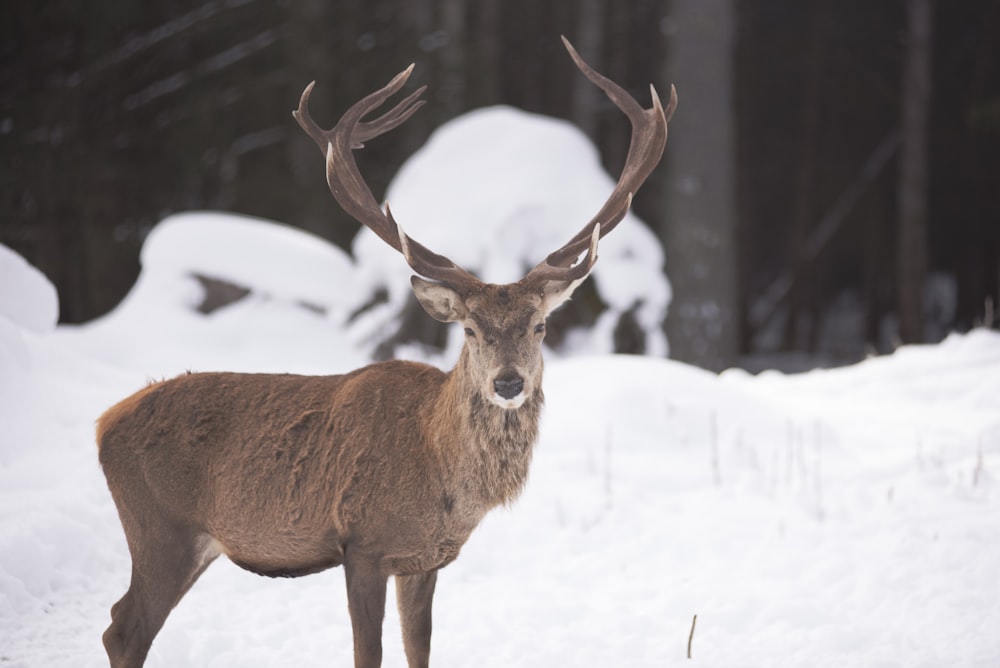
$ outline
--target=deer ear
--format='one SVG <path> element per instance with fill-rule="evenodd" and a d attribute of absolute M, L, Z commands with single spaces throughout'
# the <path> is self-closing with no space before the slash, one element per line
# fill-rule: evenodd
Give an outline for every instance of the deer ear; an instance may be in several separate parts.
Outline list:
<path fill-rule="evenodd" d="M 578 279 L 570 281 L 547 281 L 543 290 L 543 307 L 546 317 L 564 303 L 569 300 L 575 289 L 590 275 L 588 274 Z"/>
<path fill-rule="evenodd" d="M 414 294 L 426 312 L 432 317 L 441 322 L 454 322 L 464 320 L 468 314 L 464 301 L 458 292 L 443 284 L 427 281 L 417 276 L 411 276 L 411 284 Z"/>

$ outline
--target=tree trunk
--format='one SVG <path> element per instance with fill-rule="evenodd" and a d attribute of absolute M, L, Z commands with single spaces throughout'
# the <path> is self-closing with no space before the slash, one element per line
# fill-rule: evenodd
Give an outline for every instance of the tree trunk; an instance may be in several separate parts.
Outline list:
<path fill-rule="evenodd" d="M 899 336 L 903 343 L 921 342 L 923 338 L 923 316 L 922 291 L 927 271 L 928 147 L 928 132 L 931 103 L 932 0 L 907 0 L 907 42 L 905 50 L 901 100 L 901 148 L 898 190 L 899 218 L 897 256 L 897 306 L 899 318 Z"/>
<path fill-rule="evenodd" d="M 717 371 L 734 363 L 740 350 L 738 273 L 736 247 L 735 180 L 736 147 L 733 90 L 735 11 L 734 0 L 673 0 L 669 15 L 671 29 L 664 81 L 676 84 L 680 106 L 671 123 L 667 151 L 667 186 L 660 195 L 667 199 L 661 232 L 666 252 L 666 271 L 672 285 L 673 297 L 666 324 L 671 357 Z"/>
<path fill-rule="evenodd" d="M 585 61 L 589 63 L 601 63 L 604 21 L 604 4 L 602 0 L 582 0 L 577 7 L 576 35 L 573 41 L 575 47 Z M 598 116 L 595 112 L 600 105 L 602 94 L 591 82 L 582 77 L 574 77 L 572 85 L 571 114 L 574 122 L 592 141 L 596 141 Z"/>
<path fill-rule="evenodd" d="M 439 6 L 440 16 L 440 26 L 446 37 L 446 44 L 441 48 L 438 66 L 441 72 L 439 95 L 450 118 L 460 114 L 466 109 L 466 84 L 464 56 L 467 50 L 466 27 L 466 9 L 464 0 L 442 0 Z"/>
<path fill-rule="evenodd" d="M 806 350 L 812 353 L 819 326 L 818 318 L 813 311 L 816 305 L 815 291 L 811 289 L 815 282 L 805 276 L 816 257 L 806 257 L 804 247 L 817 217 L 817 175 L 819 146 L 821 139 L 823 106 L 823 73 L 827 58 L 828 44 L 826 32 L 831 21 L 830 0 L 823 0 L 812 4 L 804 58 L 801 103 L 799 121 L 798 163 L 794 191 L 791 195 L 793 205 L 788 254 L 792 277 L 788 298 L 788 311 L 782 348 L 787 351 Z M 808 314 L 808 325 L 803 320 L 803 314 Z M 803 332 L 803 325 L 809 330 Z"/>

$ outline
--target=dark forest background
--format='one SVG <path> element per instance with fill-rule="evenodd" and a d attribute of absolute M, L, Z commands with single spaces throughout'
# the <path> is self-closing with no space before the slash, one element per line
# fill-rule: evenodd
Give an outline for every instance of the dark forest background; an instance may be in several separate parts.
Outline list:
<path fill-rule="evenodd" d="M 314 78 L 313 115 L 324 124 L 413 61 L 415 82 L 428 84 L 430 104 L 387 140 L 371 143 L 359 160 L 376 196 L 432 129 L 468 109 L 500 103 L 573 120 L 598 144 L 609 172 L 617 175 L 627 146 L 627 125 L 572 67 L 557 36 L 564 33 L 594 66 L 630 89 L 645 104 L 650 81 L 663 93 L 675 82 L 680 98 L 664 160 L 635 201 L 636 211 L 664 241 L 674 296 L 666 326 L 673 356 L 714 369 L 779 353 L 790 367 L 798 355 L 812 362 L 845 362 L 905 342 L 938 340 L 949 331 L 995 324 L 1000 271 L 1000 0 L 662 0 L 408 0 L 157 0 L 9 0 L 0 6 L 0 238 L 47 274 L 60 291 L 62 322 L 82 322 L 112 309 L 137 278 L 139 249 L 147 230 L 172 211 L 218 209 L 259 216 L 302 227 L 346 247 L 358 228 L 331 200 L 314 147 L 289 115 L 305 85 Z"/>

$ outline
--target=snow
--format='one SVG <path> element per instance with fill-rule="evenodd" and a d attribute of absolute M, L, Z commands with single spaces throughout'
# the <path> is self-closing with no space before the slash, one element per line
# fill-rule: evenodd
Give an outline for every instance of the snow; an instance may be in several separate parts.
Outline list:
<path fill-rule="evenodd" d="M 147 377 L 162 378 L 186 371 L 239 370 L 243 371 L 331 373 L 367 362 L 367 358 L 345 329 L 345 321 L 361 297 L 356 285 L 354 262 L 341 249 L 302 231 L 263 220 L 212 212 L 194 212 L 171 216 L 155 227 L 146 239 L 141 254 L 142 273 L 130 292 L 111 314 L 83 325 L 60 327 L 54 335 L 62 344 L 101 361 L 141 371 Z M 195 275 L 224 281 L 251 291 L 247 297 L 204 317 L 196 311 L 204 295 Z M 286 348 L 279 358 L 272 359 L 274 349 Z"/>
<path fill-rule="evenodd" d="M 37 332 L 46 332 L 55 328 L 58 318 L 58 297 L 54 287 L 43 274 L 12 250 L 0 244 L 0 318 L 5 318 L 30 331 Z"/>
<path fill-rule="evenodd" d="M 1000 660 L 1000 333 L 980 330 L 849 367 L 794 376 L 727 371 L 720 376 L 664 359 L 600 355 L 551 358 L 546 373 L 547 410 L 527 489 L 515 505 L 489 514 L 456 561 L 441 573 L 435 604 L 434 659 L 437 665 L 502 666 L 667 665 L 684 661 L 693 614 L 698 614 L 690 665 L 721 666 L 996 666 Z M 96 458 L 92 424 L 103 409 L 155 377 L 197 367 L 307 371 L 307 351 L 317 372 L 347 370 L 360 362 L 332 321 L 296 304 L 304 297 L 335 310 L 343 305 L 294 269 L 332 279 L 348 266 L 324 243 L 255 222 L 200 214 L 165 225 L 151 238 L 139 284 L 116 311 L 85 327 L 31 330 L 51 314 L 51 303 L 39 298 L 39 313 L 0 323 L 0 664 L 13 667 L 106 666 L 100 639 L 112 604 L 127 588 L 130 558 Z M 352 645 L 341 570 L 294 580 L 259 579 L 222 560 L 213 565 L 170 616 L 146 663 L 151 666 L 349 665 Z M 256 295 L 204 317 L 193 312 L 193 286 L 177 287 L 190 269 L 243 279 Z M 389 604 L 385 626 L 385 666 L 404 665 L 396 608 Z M 39 275 L 25 264 L 7 264 L 5 285 L 30 285 Z M 258 241 L 275 261 L 244 265 L 235 247 L 251 252 Z M 11 313 L 22 291 L 4 291 L 0 312 Z"/>
<path fill-rule="evenodd" d="M 436 665 L 489 667 L 610 666 L 998 666 L 1000 657 L 1000 332 L 979 330 L 843 368 L 796 375 L 731 371 L 714 374 L 661 358 L 607 355 L 614 316 L 638 302 L 651 350 L 667 350 L 658 328 L 670 297 L 659 247 L 638 220 L 627 219 L 602 244 L 593 279 L 610 311 L 590 329 L 576 332 L 560 351 L 546 351 L 546 412 L 528 484 L 520 500 L 487 516 L 437 585 L 432 655 Z M 171 217 L 156 227 L 143 248 L 141 276 L 127 298 L 106 317 L 78 326 L 55 326 L 59 306 L 49 281 L 10 250 L 0 246 L 0 661 L 5 668 L 108 665 L 100 640 L 112 605 L 128 587 L 130 562 L 120 525 L 96 458 L 94 420 L 109 406 L 149 381 L 192 370 L 340 373 L 368 362 L 377 337 L 391 334 L 411 273 L 400 257 L 361 233 L 350 256 L 307 234 L 264 221 L 204 212 Z M 413 236 L 495 281 L 513 280 L 583 226 L 613 187 L 588 144 L 567 125 L 497 107 L 461 118 L 441 129 L 402 171 L 388 192 L 395 216 Z M 229 667 L 351 665 L 352 639 L 341 570 L 293 580 L 258 578 L 220 558 L 177 606 L 154 643 L 147 665 Z M 248 296 L 206 315 L 196 311 L 203 296 L 196 274 L 244 287 Z M 385 666 L 405 665 L 397 614 L 390 603 L 384 628 Z M 382 285 L 390 300 L 352 317 Z M 451 365 L 462 337 L 458 335 L 436 363 Z M 698 621 L 686 660 L 693 615 Z"/>

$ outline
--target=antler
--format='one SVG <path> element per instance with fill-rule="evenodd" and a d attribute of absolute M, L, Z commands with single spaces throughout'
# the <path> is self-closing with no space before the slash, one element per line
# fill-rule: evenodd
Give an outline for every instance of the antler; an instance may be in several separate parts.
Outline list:
<path fill-rule="evenodd" d="M 578 280 L 587 275 L 597 258 L 596 254 L 597 240 L 611 231 L 625 216 L 631 204 L 632 196 L 645 181 L 662 156 L 668 133 L 668 123 L 677 105 L 676 89 L 671 85 L 670 100 L 665 110 L 655 89 L 651 84 L 652 108 L 645 109 L 621 87 L 589 66 L 579 55 L 567 39 L 562 36 L 562 41 L 577 66 L 588 79 L 604 91 L 610 100 L 628 116 L 632 126 L 632 135 L 625 165 L 613 192 L 598 213 L 566 244 L 552 253 L 529 273 L 523 281 Z M 583 260 L 576 262 L 585 250 L 588 254 Z"/>
<path fill-rule="evenodd" d="M 335 199 L 346 212 L 374 232 L 384 241 L 402 254 L 414 271 L 428 278 L 446 283 L 456 289 L 481 284 L 476 278 L 447 258 L 432 251 L 406 235 L 393 218 L 387 203 L 384 213 L 360 173 L 351 150 L 363 148 L 364 142 L 384 134 L 406 121 L 425 102 L 418 99 L 427 88 L 422 86 L 379 117 L 369 122 L 361 120 L 404 86 L 414 67 L 412 63 L 407 69 L 399 73 L 384 87 L 367 96 L 352 106 L 331 130 L 323 130 L 313 120 L 307 107 L 315 82 L 308 84 L 301 97 L 299 107 L 293 115 L 305 132 L 314 140 L 326 157 L 326 172 L 328 185 Z"/>
<path fill-rule="evenodd" d="M 307 86 L 293 115 L 304 130 L 317 144 L 326 157 L 327 181 L 333 196 L 346 212 L 373 231 L 384 241 L 402 254 L 413 269 L 424 277 L 442 282 L 461 292 L 473 289 L 482 284 L 477 278 L 444 256 L 435 253 L 405 234 L 393 218 L 387 203 L 384 213 L 359 172 L 352 151 L 363 147 L 365 141 L 378 137 L 405 122 L 425 102 L 418 99 L 427 87 L 422 86 L 376 119 L 366 122 L 361 120 L 404 86 L 413 69 L 413 64 L 399 73 L 384 87 L 367 96 L 351 107 L 331 130 L 322 130 L 311 117 L 307 106 L 315 81 Z M 677 105 L 676 91 L 672 85 L 669 104 L 665 109 L 651 84 L 652 107 L 646 110 L 620 86 L 591 68 L 563 36 L 563 43 L 577 66 L 588 79 L 603 90 L 611 101 L 626 114 L 632 125 L 632 135 L 626 162 L 614 191 L 601 209 L 584 228 L 562 247 L 552 253 L 522 279 L 522 283 L 580 280 L 588 274 L 596 261 L 598 240 L 607 234 L 623 219 L 631 204 L 632 196 L 644 182 L 661 158 L 667 140 L 667 125 Z M 586 258 L 577 261 L 585 250 Z"/>

